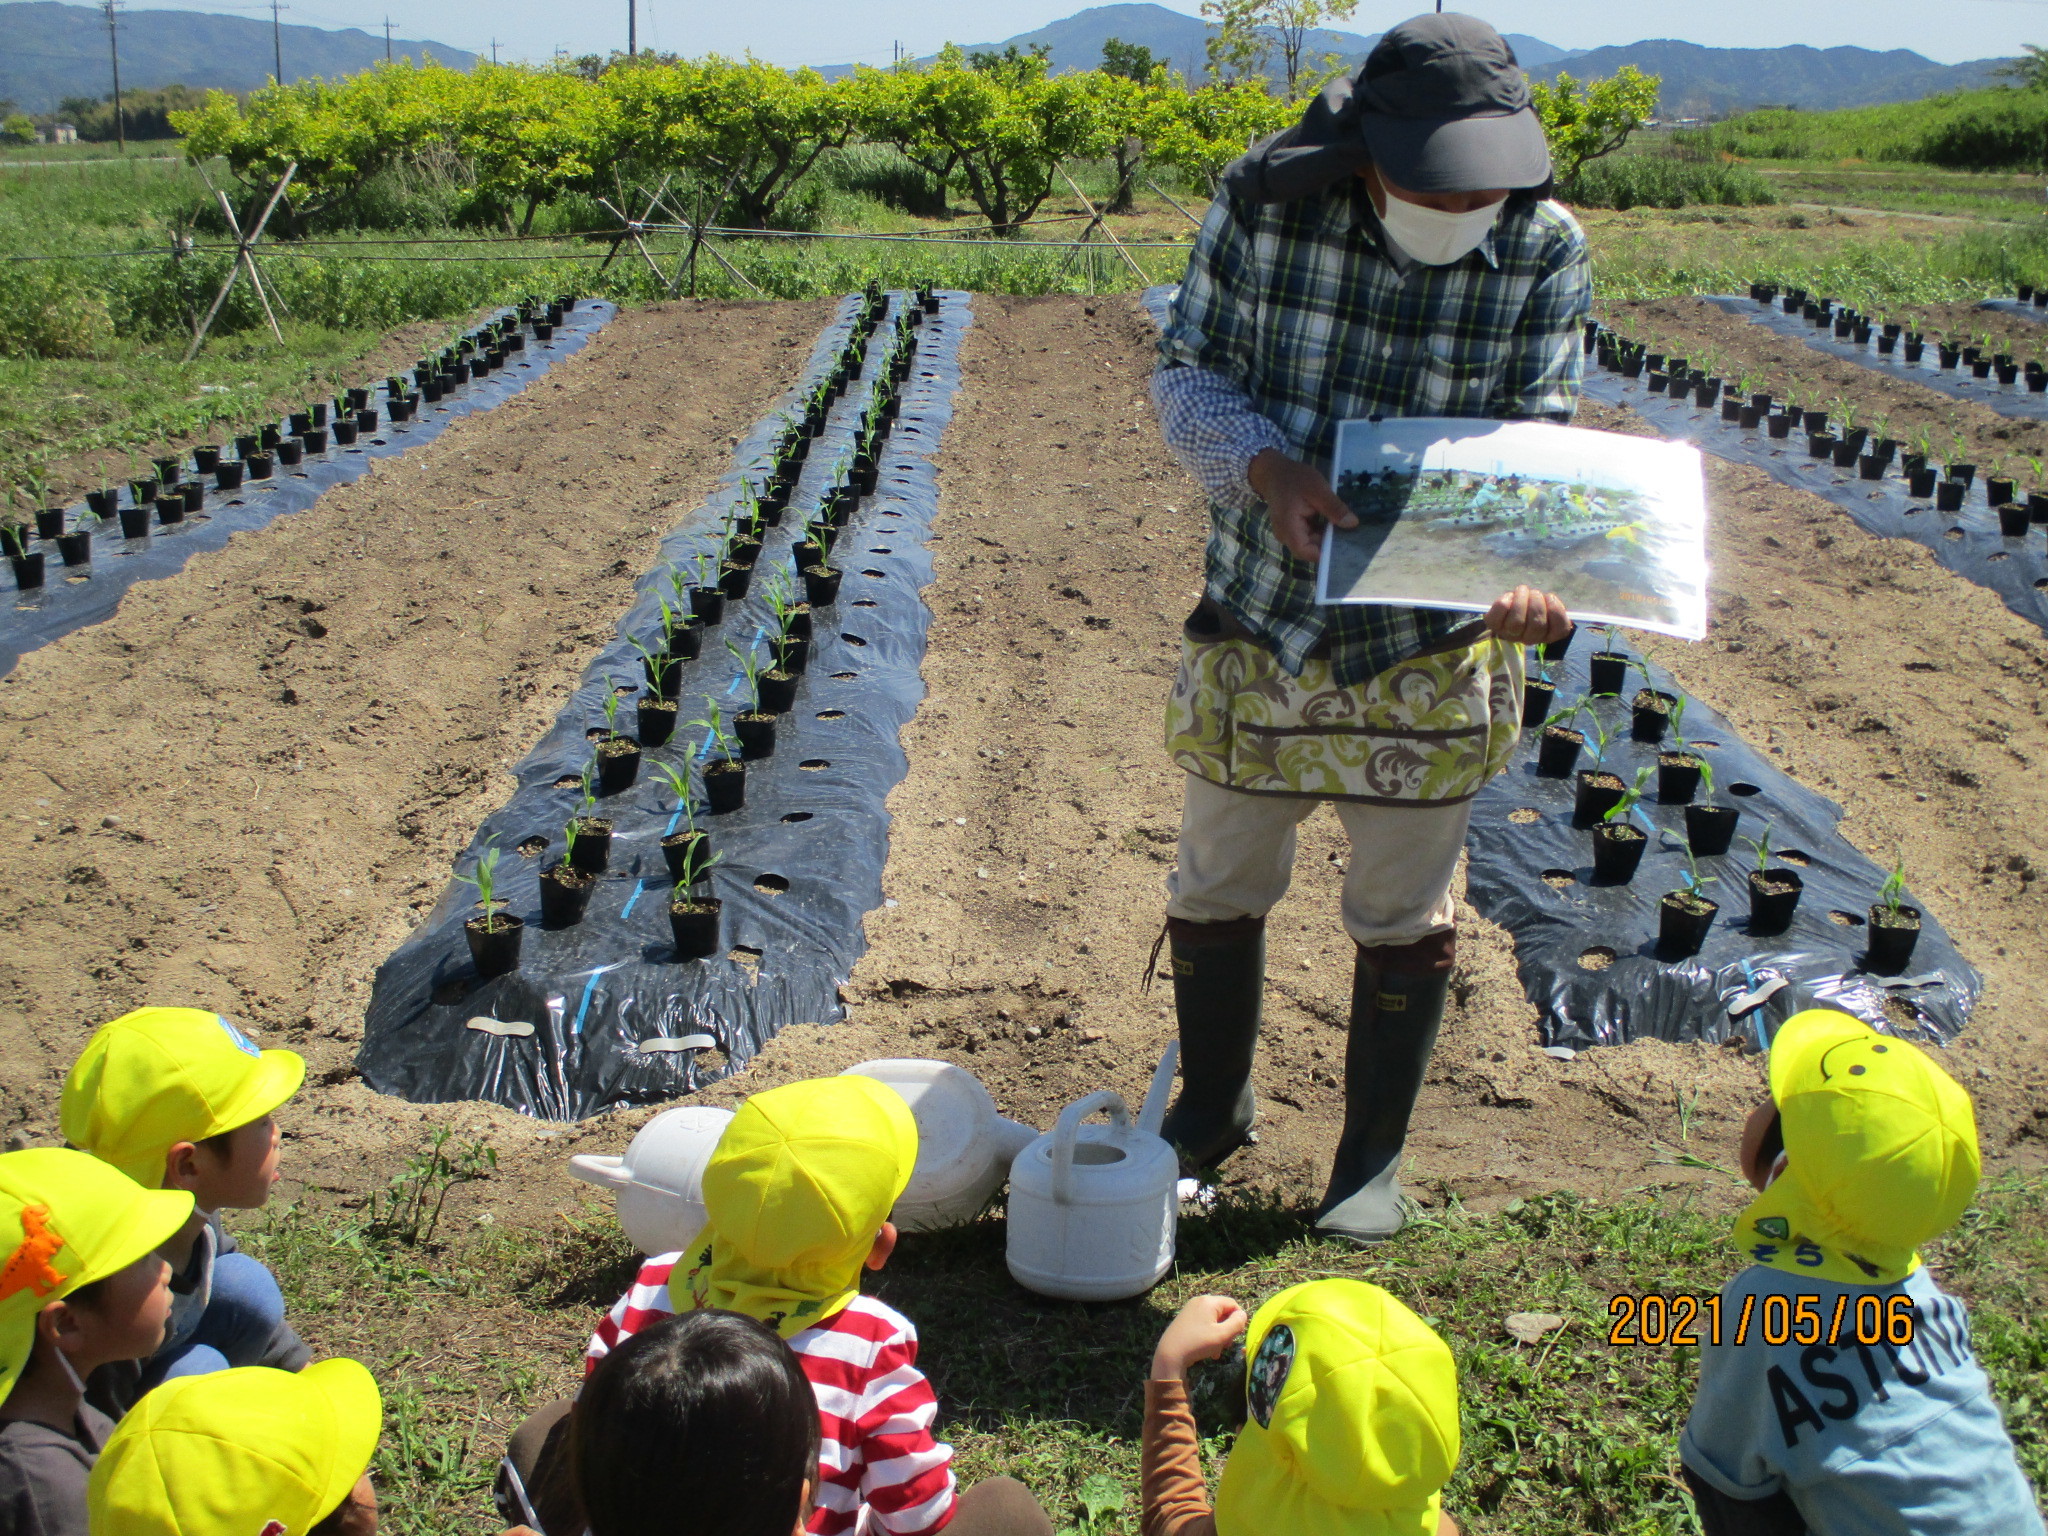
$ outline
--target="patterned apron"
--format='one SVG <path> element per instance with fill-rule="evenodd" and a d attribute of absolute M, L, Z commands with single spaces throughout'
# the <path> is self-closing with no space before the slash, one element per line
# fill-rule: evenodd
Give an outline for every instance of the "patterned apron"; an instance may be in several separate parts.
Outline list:
<path fill-rule="evenodd" d="M 1268 651 L 1225 620 L 1225 632 L 1212 637 L 1184 629 L 1183 659 L 1166 715 L 1166 749 L 1179 767 L 1218 785 L 1254 794 L 1301 796 L 1392 806 L 1456 804 L 1470 799 L 1504 767 L 1519 738 L 1524 671 L 1523 648 L 1491 636 L 1398 663 L 1355 687 L 1336 684 L 1327 660 L 1309 660 L 1299 678 L 1291 677 Z"/>

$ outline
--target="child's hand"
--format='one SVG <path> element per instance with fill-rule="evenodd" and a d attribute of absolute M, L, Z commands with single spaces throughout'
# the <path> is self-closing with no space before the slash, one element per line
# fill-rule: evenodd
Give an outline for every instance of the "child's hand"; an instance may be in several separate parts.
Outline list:
<path fill-rule="evenodd" d="M 1203 1295 L 1188 1302 L 1164 1332 L 1156 1348 L 1150 1377 L 1156 1380 L 1181 1380 L 1189 1363 L 1217 1358 L 1247 1329 L 1249 1318 L 1242 1306 L 1231 1298 L 1219 1295 Z"/>

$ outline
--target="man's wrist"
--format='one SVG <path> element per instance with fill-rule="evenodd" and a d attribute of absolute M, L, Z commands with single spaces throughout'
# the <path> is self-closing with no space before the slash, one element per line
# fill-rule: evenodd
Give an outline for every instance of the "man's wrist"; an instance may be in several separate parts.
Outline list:
<path fill-rule="evenodd" d="M 1264 482 L 1284 464 L 1291 462 L 1282 450 L 1269 446 L 1258 450 L 1247 463 L 1245 474 L 1246 482 L 1261 501 L 1270 501 Z"/>

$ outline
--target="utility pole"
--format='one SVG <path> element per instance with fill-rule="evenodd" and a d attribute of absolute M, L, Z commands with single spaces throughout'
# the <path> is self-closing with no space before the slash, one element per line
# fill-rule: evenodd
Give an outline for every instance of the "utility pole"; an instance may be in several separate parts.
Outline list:
<path fill-rule="evenodd" d="M 125 154 L 125 126 L 118 66 L 118 48 L 116 31 L 115 0 L 105 0 L 104 7 L 106 22 L 109 34 L 112 71 L 113 101 L 116 119 L 117 143 L 121 153 Z"/>
<path fill-rule="evenodd" d="M 498 57 L 498 42 L 494 37 L 491 42 L 492 61 L 494 66 L 499 62 Z"/>
<path fill-rule="evenodd" d="M 386 36 L 386 46 L 387 64 L 392 62 L 392 24 L 388 17 L 384 21 L 383 25 Z"/>
<path fill-rule="evenodd" d="M 278 0 L 271 0 L 271 8 L 273 12 L 273 29 L 275 76 L 277 84 L 281 87 L 284 83 L 281 58 L 281 26 L 279 20 L 279 13 L 282 7 Z"/>
<path fill-rule="evenodd" d="M 628 0 L 629 12 L 629 33 L 628 56 L 632 59 L 637 53 L 637 0 Z"/>

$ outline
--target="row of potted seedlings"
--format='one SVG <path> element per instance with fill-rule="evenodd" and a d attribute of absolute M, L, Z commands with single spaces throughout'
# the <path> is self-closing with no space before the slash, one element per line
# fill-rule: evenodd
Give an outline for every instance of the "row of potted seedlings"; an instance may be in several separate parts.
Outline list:
<path fill-rule="evenodd" d="M 471 331 L 438 354 L 421 357 L 409 376 L 392 375 L 380 385 L 350 389 L 331 400 L 312 401 L 282 421 L 267 422 L 225 444 L 211 444 L 154 458 L 146 475 L 136 459 L 124 487 L 103 475 L 99 488 L 86 494 L 84 509 L 74 519 L 62 505 L 51 505 L 48 484 L 33 474 L 24 478 L 33 521 L 0 521 L 0 536 L 20 591 L 42 587 L 48 569 L 44 544 L 53 544 L 64 567 L 90 568 L 93 537 L 116 521 L 125 540 L 149 537 L 152 525 L 172 527 L 201 512 L 210 490 L 229 494 L 270 480 L 275 473 L 373 435 L 386 417 L 394 424 L 411 421 L 423 403 L 436 403 L 469 381 L 503 367 L 527 345 L 523 327 L 544 343 L 578 300 L 567 295 L 553 300 L 531 300 Z"/>
<path fill-rule="evenodd" d="M 645 761 L 674 801 L 659 845 L 670 884 L 669 915 L 676 959 L 690 961 L 719 954 L 722 903 L 707 887 L 722 858 L 704 821 L 744 808 L 748 765 L 773 756 L 779 718 L 791 711 L 812 657 L 815 612 L 837 602 L 842 578 L 830 555 L 861 499 L 877 489 L 880 453 L 893 426 L 917 349 L 917 327 L 938 302 L 927 290 L 878 345 L 881 359 L 852 444 L 814 510 L 797 509 L 789 565 L 773 569 L 762 586 L 768 613 L 765 651 L 724 634 L 724 648 L 739 668 L 740 694 L 735 706 L 722 711 L 717 695 L 686 687 L 687 669 L 705 658 L 706 639 L 752 591 L 767 531 L 782 525 L 813 443 L 825 429 L 833 404 L 862 373 L 888 302 L 873 284 L 862 296 L 847 343 L 784 423 L 766 465 L 747 475 L 708 548 L 687 567 L 668 566 L 666 590 L 658 595 L 659 632 L 628 637 L 644 672 L 640 685 L 608 683 L 602 724 L 591 727 L 592 752 L 579 777 L 565 783 L 580 792 L 562 831 L 558 854 L 539 876 L 541 925 L 552 930 L 580 923 L 598 878 L 608 868 L 615 825 L 603 802 L 636 784 Z M 517 968 L 524 922 L 495 902 L 496 847 L 487 841 L 471 874 L 457 877 L 478 888 L 479 915 L 465 922 L 465 934 L 477 973 L 486 979 Z M 679 727 L 702 735 L 702 751 L 685 751 L 680 767 L 649 755 L 672 742 Z M 703 714 L 681 721 L 684 697 L 702 700 Z M 634 734 L 622 730 L 623 700 L 633 699 Z M 689 769 L 699 762 L 694 790 Z"/>
<path fill-rule="evenodd" d="M 1900 356 L 1907 365 L 1922 365 L 1931 338 L 1938 371 L 1969 372 L 1973 377 L 2010 386 L 2024 379 L 2029 393 L 2048 393 L 2048 370 L 2037 357 L 2021 362 L 2010 353 L 1998 350 L 1999 342 L 1989 330 L 1970 335 L 1952 332 L 1931 337 L 1911 322 L 1889 318 L 1875 319 L 1829 297 L 1815 297 L 1800 288 L 1783 289 L 1768 283 L 1751 284 L 1750 298 L 1767 307 L 1776 304 L 1788 315 L 1798 315 L 1815 329 L 1830 332 L 1835 339 L 1865 346 L 1874 340 L 1879 356 Z"/>
<path fill-rule="evenodd" d="M 1931 501 L 1937 512 L 1963 512 L 1972 490 L 1981 484 L 1982 502 L 1996 514 L 2002 537 L 2021 538 L 2035 525 L 2048 524 L 2048 463 L 2027 459 L 2034 484 L 2023 491 L 2013 464 L 2001 457 L 1981 479 L 1963 434 L 1954 433 L 1946 459 L 1938 452 L 1932 432 L 1922 430 L 1911 443 L 1891 434 L 1889 418 L 1880 413 L 1864 424 L 1854 403 L 1844 399 L 1796 401 L 1753 388 L 1752 378 L 1727 379 L 1708 358 L 1705 368 L 1589 321 L 1588 337 L 1602 366 L 1632 380 L 1641 379 L 1648 392 L 1719 411 L 1720 419 L 1745 431 L 1763 431 L 1771 440 L 1803 440 L 1809 457 L 1872 482 L 1884 480 L 1896 468 L 1912 498 Z"/>
<path fill-rule="evenodd" d="M 1616 647 L 1616 628 L 1607 629 L 1604 648 L 1590 656 L 1588 694 L 1559 709 L 1547 666 L 1564 658 L 1572 637 L 1541 648 L 1542 665 L 1525 686 L 1523 726 L 1540 729 L 1536 772 L 1545 777 L 1576 779 L 1573 824 L 1591 834 L 1593 879 L 1603 885 L 1631 884 L 1657 827 L 1642 809 L 1654 777 L 1657 803 L 1682 807 L 1685 867 L 1681 885 L 1659 896 L 1659 951 L 1670 957 L 1690 956 L 1700 949 L 1720 907 L 1704 893 L 1717 877 L 1701 874 L 1698 859 L 1728 855 L 1736 839 L 1741 809 L 1717 798 L 1713 767 L 1702 746 L 1683 734 L 1687 698 L 1657 688 L 1645 662 Z M 1781 935 L 1794 920 L 1804 884 L 1797 870 L 1774 860 L 1768 824 L 1756 838 L 1743 838 L 1755 855 L 1755 867 L 1747 873 L 1750 935 Z M 1869 909 L 1867 969 L 1879 974 L 1897 974 L 1909 964 L 1920 930 L 1920 911 L 1903 902 L 1904 870 L 1896 867 Z M 1630 783 L 1607 761 L 1624 728 L 1616 708 L 1633 672 L 1644 680 L 1629 699 L 1628 739 L 1659 748 L 1654 766 L 1641 766 Z M 1577 766 L 1590 746 L 1591 767 Z"/>

